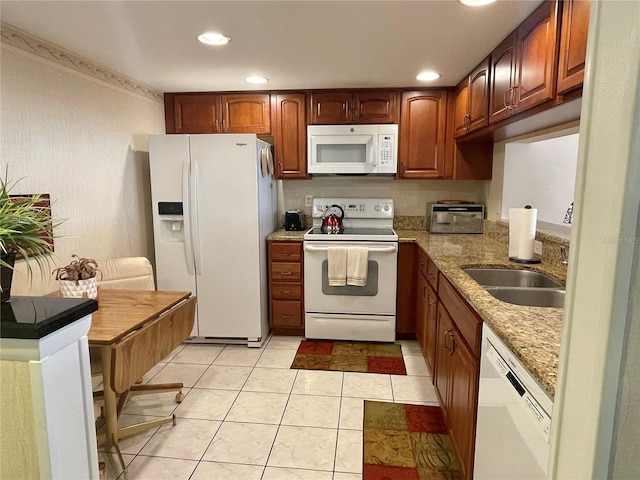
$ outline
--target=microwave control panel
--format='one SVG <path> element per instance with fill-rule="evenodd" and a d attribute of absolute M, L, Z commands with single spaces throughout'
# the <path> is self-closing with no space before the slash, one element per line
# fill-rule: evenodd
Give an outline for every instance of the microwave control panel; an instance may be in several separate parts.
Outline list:
<path fill-rule="evenodd" d="M 379 137 L 379 166 L 390 166 L 394 165 L 395 155 L 396 151 L 395 146 L 395 136 L 387 134 L 381 134 Z"/>

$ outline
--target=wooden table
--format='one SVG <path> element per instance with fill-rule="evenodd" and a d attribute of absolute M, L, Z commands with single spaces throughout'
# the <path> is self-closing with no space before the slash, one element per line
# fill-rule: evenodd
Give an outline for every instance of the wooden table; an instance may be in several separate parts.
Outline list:
<path fill-rule="evenodd" d="M 98 444 L 114 445 L 124 470 L 124 463 L 118 445 L 119 439 L 125 438 L 162 424 L 175 420 L 174 416 L 122 428 L 118 428 L 118 397 L 125 399 L 135 383 L 141 379 L 143 375 L 164 358 L 190 335 L 194 324 L 196 299 L 187 291 L 142 291 L 107 289 L 100 289 L 98 301 L 99 308 L 92 316 L 92 322 L 88 337 L 90 347 L 99 347 L 102 363 L 102 371 L 104 390 L 104 411 L 106 434 L 99 436 Z"/>

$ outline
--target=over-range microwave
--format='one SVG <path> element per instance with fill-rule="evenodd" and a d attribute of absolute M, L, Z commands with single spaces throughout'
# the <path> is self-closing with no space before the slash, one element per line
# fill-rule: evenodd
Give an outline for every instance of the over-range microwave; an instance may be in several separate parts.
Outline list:
<path fill-rule="evenodd" d="M 329 175 L 333 174 L 356 175 L 384 174 L 391 175 L 395 174 L 397 169 L 397 153 L 398 125 L 392 124 L 380 125 L 314 125 L 308 126 L 308 154 L 307 158 L 308 166 L 308 173 Z"/>

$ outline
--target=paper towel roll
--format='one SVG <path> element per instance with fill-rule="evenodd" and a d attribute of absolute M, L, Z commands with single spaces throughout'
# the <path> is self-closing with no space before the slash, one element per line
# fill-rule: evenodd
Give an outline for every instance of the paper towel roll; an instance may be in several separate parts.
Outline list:
<path fill-rule="evenodd" d="M 528 209 L 524 208 L 520 218 L 518 245 L 517 258 L 523 260 L 532 260 L 534 257 L 534 246 L 536 230 L 537 214 L 537 209 L 530 208 Z"/>
<path fill-rule="evenodd" d="M 537 215 L 537 209 L 529 208 L 511 208 L 509 211 L 509 257 L 521 260 L 532 260 L 534 257 L 534 245 L 536 229 Z"/>

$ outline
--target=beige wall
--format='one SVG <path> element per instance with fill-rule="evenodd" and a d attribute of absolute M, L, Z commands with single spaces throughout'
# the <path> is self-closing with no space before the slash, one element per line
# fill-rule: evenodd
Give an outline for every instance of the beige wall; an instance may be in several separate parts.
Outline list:
<path fill-rule="evenodd" d="M 159 102 L 130 93 L 3 44 L 1 49 L 0 92 L 0 118 L 2 175 L 8 165 L 8 179 L 24 178 L 15 189 L 15 193 L 49 193 L 54 203 L 52 208 L 54 216 L 68 219 L 56 231 L 55 249 L 58 263 L 66 264 L 72 253 L 87 257 L 108 258 L 126 256 L 153 256 L 153 244 L 150 207 L 147 134 L 164 133 L 163 105 Z"/>

